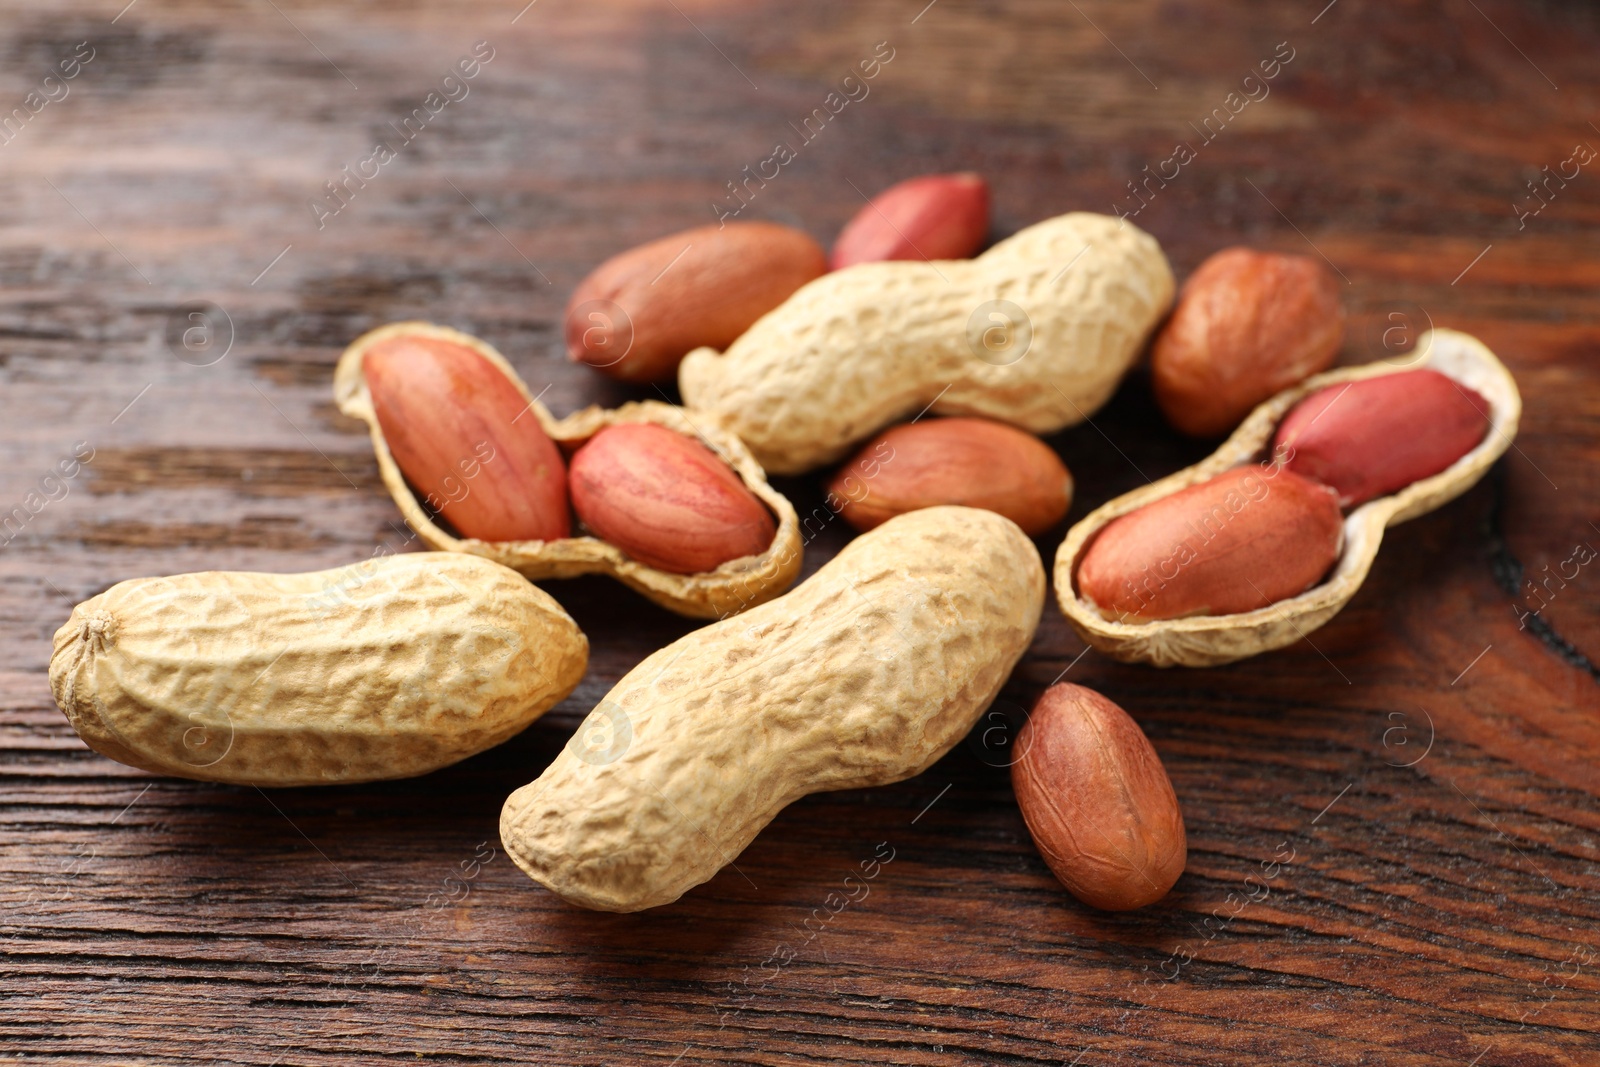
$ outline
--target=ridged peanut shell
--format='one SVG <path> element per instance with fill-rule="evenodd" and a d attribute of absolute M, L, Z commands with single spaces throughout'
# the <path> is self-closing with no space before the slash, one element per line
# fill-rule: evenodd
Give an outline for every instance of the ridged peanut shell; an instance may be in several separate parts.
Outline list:
<path fill-rule="evenodd" d="M 205 572 L 125 581 L 77 606 L 56 635 L 49 674 L 55 699 L 82 739 L 107 757 L 157 774 L 265 787 L 337 784 L 416 776 L 456 762 L 512 737 L 571 692 L 587 668 L 587 639 L 555 601 L 514 572 L 477 556 L 414 552 L 312 573 Z"/>
<path fill-rule="evenodd" d="M 644 660 L 617 683 L 539 779 L 511 794 L 502 812 L 501 832 L 508 854 L 528 875 L 574 904 L 606 911 L 635 911 L 669 903 L 732 861 L 784 807 L 808 793 L 881 785 L 919 774 L 961 739 L 993 699 L 1034 636 L 1044 593 L 1044 574 L 1033 544 L 1012 522 L 987 511 L 940 506 L 903 515 L 854 540 L 792 593 L 731 619 L 695 631 Z"/>
<path fill-rule="evenodd" d="M 1109 501 L 1075 524 L 1058 550 L 1054 570 L 1056 596 L 1065 616 L 1083 640 L 1115 659 L 1163 666 L 1216 666 L 1293 644 L 1331 619 L 1358 592 L 1380 547 L 1386 528 L 1434 510 L 1470 489 L 1513 442 L 1521 412 L 1521 398 L 1511 374 L 1487 347 L 1469 334 L 1437 328 L 1422 335 L 1415 350 L 1403 359 L 1335 369 L 1300 383 L 1258 406 L 1211 456 L 1196 465 Z M 1323 387 L 1421 368 L 1437 370 L 1483 398 L 1490 406 L 1491 424 L 1482 441 L 1445 470 L 1355 508 L 1344 517 L 1343 549 L 1330 573 L 1310 590 L 1257 610 L 1227 615 L 1204 615 L 1131 624 L 1110 621 L 1078 593 L 1075 580 L 1080 559 L 1097 533 L 1114 519 L 1234 467 L 1266 459 L 1277 427 L 1300 400 Z"/>
<path fill-rule="evenodd" d="M 794 474 L 837 460 L 878 429 L 919 413 L 985 416 L 1043 435 L 1083 421 L 1108 399 L 1173 299 L 1174 278 L 1156 240 L 1125 221 L 1090 213 L 1071 213 L 1033 225 L 970 260 L 861 263 L 812 281 L 748 329 L 724 353 L 705 347 L 690 352 L 679 368 L 679 386 L 688 408 L 718 414 L 771 474 Z"/>
<path fill-rule="evenodd" d="M 797 578 L 802 564 L 802 543 L 798 518 L 791 503 L 768 484 L 765 473 L 746 447 L 713 416 L 687 415 L 681 408 L 655 401 L 630 402 L 615 409 L 587 408 L 557 421 L 530 392 L 506 360 L 493 347 L 469 334 L 424 322 L 402 322 L 381 327 L 357 338 L 342 354 L 335 372 L 334 392 L 340 411 L 368 424 L 382 480 L 410 526 L 431 549 L 477 555 L 508 566 L 533 580 L 605 573 L 673 612 L 695 618 L 721 618 L 777 596 Z M 775 515 L 777 531 L 763 553 L 727 561 L 711 571 L 688 575 L 670 573 L 631 558 L 619 548 L 589 535 L 550 541 L 492 542 L 454 536 L 434 522 L 395 463 L 375 414 L 361 366 L 366 349 L 388 337 L 410 333 L 436 337 L 471 347 L 501 370 L 529 402 L 527 418 L 536 418 L 549 436 L 570 453 L 607 425 L 637 422 L 655 423 L 698 440 L 730 466 L 742 482 Z"/>

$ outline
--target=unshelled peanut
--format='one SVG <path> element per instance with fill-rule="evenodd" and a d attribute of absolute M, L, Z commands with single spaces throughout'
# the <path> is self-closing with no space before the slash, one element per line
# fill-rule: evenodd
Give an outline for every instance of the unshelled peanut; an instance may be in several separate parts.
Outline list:
<path fill-rule="evenodd" d="M 903 515 L 856 539 L 797 589 L 741 615 L 693 632 L 642 661 L 604 697 L 541 777 L 509 796 L 502 813 L 501 833 L 507 852 L 531 877 L 573 903 L 600 910 L 634 911 L 669 903 L 731 862 L 784 807 L 808 793 L 882 785 L 920 773 L 962 739 L 995 696 L 1035 633 L 1044 593 L 1044 574 L 1033 544 L 1010 520 L 973 508 L 938 507 Z"/>
<path fill-rule="evenodd" d="M 984 416 L 1044 435 L 1084 420 L 1109 398 L 1172 300 L 1173 277 L 1157 242 L 1125 220 L 1075 212 L 1031 226 L 968 261 L 863 263 L 817 278 L 751 326 L 722 352 L 700 347 L 684 358 L 678 380 L 686 406 L 711 412 L 744 441 L 769 473 L 793 475 L 843 458 L 879 429 L 918 414 Z"/>
<path fill-rule="evenodd" d="M 588 641 L 557 603 L 513 571 L 472 555 L 415 552 L 307 574 L 209 572 L 125 581 L 79 605 L 56 634 L 49 679 L 57 702 L 83 740 L 105 756 L 148 771 L 194 779 L 267 786 L 335 784 L 423 775 L 509 739 L 573 690 L 585 671 Z"/>

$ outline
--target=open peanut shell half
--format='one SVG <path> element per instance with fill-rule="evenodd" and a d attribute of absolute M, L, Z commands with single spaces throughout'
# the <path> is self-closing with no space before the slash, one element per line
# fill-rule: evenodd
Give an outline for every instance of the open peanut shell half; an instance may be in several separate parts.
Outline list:
<path fill-rule="evenodd" d="M 1469 334 L 1437 328 L 1422 335 L 1417 348 L 1402 360 L 1338 368 L 1311 378 L 1259 405 L 1217 450 L 1202 462 L 1109 501 L 1073 525 L 1058 551 L 1054 571 L 1056 596 L 1068 621 L 1085 642 L 1116 660 L 1161 666 L 1218 666 L 1292 644 L 1330 620 L 1358 591 L 1378 551 L 1386 528 L 1434 510 L 1472 487 L 1513 442 L 1521 412 L 1521 397 L 1511 374 L 1487 347 Z M 1342 551 L 1332 570 L 1313 588 L 1255 611 L 1132 623 L 1111 621 L 1077 591 L 1077 564 L 1096 534 L 1113 519 L 1235 467 L 1265 460 L 1278 425 L 1299 400 L 1322 387 L 1425 367 L 1442 373 L 1482 396 L 1490 407 L 1490 426 L 1482 441 L 1445 470 L 1354 508 L 1344 517 Z"/>
<path fill-rule="evenodd" d="M 802 566 L 802 543 L 797 516 L 792 504 L 767 483 L 765 473 L 742 442 L 709 413 L 695 413 L 692 419 L 679 407 L 656 401 L 630 402 L 612 410 L 592 406 L 557 421 L 532 394 L 504 357 L 484 341 L 456 330 L 424 322 L 401 322 L 380 327 L 357 338 L 343 353 L 335 371 L 334 392 L 339 410 L 368 424 L 382 480 L 411 528 L 433 549 L 478 555 L 512 568 L 533 581 L 598 573 L 612 576 L 668 610 L 693 618 L 721 618 L 778 596 L 794 582 Z M 619 423 L 653 422 L 701 442 L 726 463 L 776 518 L 776 535 L 762 554 L 731 560 L 708 572 L 686 575 L 662 571 L 632 559 L 615 546 L 588 535 L 554 540 L 493 542 L 457 537 L 437 523 L 408 483 L 387 446 L 363 374 L 363 355 L 373 344 L 398 335 L 431 337 L 467 346 L 498 367 L 527 400 L 531 413 L 569 461 L 573 452 L 604 427 Z"/>

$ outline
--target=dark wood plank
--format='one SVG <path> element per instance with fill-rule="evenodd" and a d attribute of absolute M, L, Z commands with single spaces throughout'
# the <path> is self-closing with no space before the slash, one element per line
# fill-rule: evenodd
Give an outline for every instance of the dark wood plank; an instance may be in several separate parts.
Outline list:
<path fill-rule="evenodd" d="M 1600 148 L 1597 11 L 1572 2 L 1219 4 L 1095 3 L 645 4 L 174 4 L 6 6 L 0 39 L 0 115 L 86 40 L 95 58 L 0 151 L 0 505 L 19 503 L 81 441 L 94 458 L 0 550 L 0 1059 L 65 1064 L 662 1063 L 1584 1065 L 1600 1060 L 1600 593 L 1593 566 L 1528 596 L 1582 544 L 1600 545 L 1596 484 L 1600 421 L 1600 178 L 1587 167 L 1526 220 L 1527 184 L 1583 142 Z M 540 773 L 587 709 L 637 660 L 694 627 L 599 578 L 548 584 L 592 639 L 592 671 L 573 697 L 506 746 L 418 781 L 325 791 L 241 789 L 151 778 L 88 752 L 53 706 L 45 679 L 50 637 L 73 603 L 129 576 L 217 568 L 308 570 L 410 546 L 360 430 L 330 404 L 330 370 L 343 344 L 371 325 L 416 316 L 469 329 L 496 344 L 557 413 L 654 393 L 607 384 L 561 358 L 558 319 L 567 293 L 596 262 L 620 248 L 714 218 L 712 205 L 882 40 L 895 58 L 744 210 L 830 239 L 867 193 L 916 172 L 976 167 L 994 183 L 997 237 L 1064 209 L 1110 210 L 1284 41 L 1295 57 L 1134 219 L 1161 239 L 1180 274 L 1231 242 L 1324 256 L 1348 279 L 1346 363 L 1391 356 L 1383 331 L 1430 322 L 1477 333 L 1515 370 L 1527 407 L 1518 445 L 1483 484 L 1439 512 L 1390 531 L 1367 585 L 1342 614 L 1300 646 L 1216 671 L 1150 671 L 1087 654 L 1053 607 L 1001 699 L 1021 708 L 1060 675 L 1110 694 L 1143 723 L 1173 775 L 1190 831 L 1190 868 L 1166 902 L 1131 916 L 1090 913 L 1062 893 L 1031 846 L 1002 767 L 973 743 L 899 786 L 801 800 L 718 877 L 671 907 L 635 917 L 581 913 L 537 889 L 498 851 L 497 816 L 505 794 Z M 1163 427 L 1140 371 L 1091 425 L 1052 438 L 1079 482 L 1072 516 L 1206 453 Z M 495 50 L 478 78 L 319 230 L 309 205 L 481 39 Z M 839 879 L 879 849 L 894 849 L 867 898 L 820 922 Z M 808 545 L 808 573 L 849 539 L 833 521 Z M 817 479 L 780 482 L 802 509 L 821 506 Z"/>

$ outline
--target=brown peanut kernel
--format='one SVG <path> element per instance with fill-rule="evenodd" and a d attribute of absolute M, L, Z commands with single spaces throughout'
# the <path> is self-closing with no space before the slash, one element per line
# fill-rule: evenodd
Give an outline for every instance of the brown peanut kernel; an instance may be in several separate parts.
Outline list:
<path fill-rule="evenodd" d="M 1206 615 L 1225 615 L 1255 610 L 1303 592 L 1323 576 L 1337 558 L 1341 542 L 1342 519 L 1334 493 L 1322 485 L 1279 467 L 1247 466 L 1230 470 L 1114 519 L 1101 529 L 1082 557 L 1077 573 L 1078 590 L 1107 618 L 1128 622 Z"/>
<path fill-rule="evenodd" d="M 1041 696 L 1016 741 L 1020 757 L 1012 766 L 1013 787 L 1031 836 L 1053 873 L 1077 899 L 1105 910 L 1130 910 L 1161 900 L 1183 872 L 1186 862 L 1186 835 L 1182 815 L 1170 779 L 1149 740 L 1123 709 L 1094 691 L 1067 682 L 1052 686 Z"/>
<path fill-rule="evenodd" d="M 771 545 L 776 529 L 772 515 L 723 461 L 701 443 L 657 424 L 633 423 L 613 425 L 601 430 L 573 455 L 570 474 L 573 505 L 580 519 L 595 534 L 645 564 L 673 573 L 690 574 L 710 571 L 728 560 L 760 554 Z"/>

